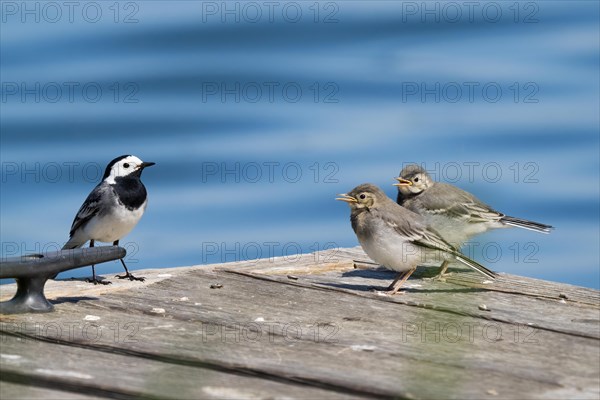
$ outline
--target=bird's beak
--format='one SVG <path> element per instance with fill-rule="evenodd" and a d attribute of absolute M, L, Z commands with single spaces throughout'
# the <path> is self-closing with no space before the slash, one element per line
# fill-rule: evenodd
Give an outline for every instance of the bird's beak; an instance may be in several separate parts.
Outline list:
<path fill-rule="evenodd" d="M 397 187 L 404 186 L 412 186 L 412 181 L 404 179 L 399 177 L 395 177 L 395 179 L 400 183 L 396 183 L 392 185 L 395 186 L 399 186 Z"/>
<path fill-rule="evenodd" d="M 139 165 L 138 169 L 142 170 L 147 167 L 149 167 L 155 165 L 155 163 L 153 162 L 141 162 L 143 163 Z"/>
<path fill-rule="evenodd" d="M 347 194 L 339 194 L 337 195 L 341 197 L 337 197 L 335 200 L 343 201 L 349 203 L 357 203 L 357 199 Z"/>

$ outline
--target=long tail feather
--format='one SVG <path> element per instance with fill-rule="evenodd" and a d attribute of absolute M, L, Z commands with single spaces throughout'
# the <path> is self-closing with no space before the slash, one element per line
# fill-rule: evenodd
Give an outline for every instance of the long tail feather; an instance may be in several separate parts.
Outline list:
<path fill-rule="evenodd" d="M 522 219 L 508 216 L 504 216 L 499 220 L 504 224 L 521 228 L 543 233 L 546 234 L 552 232 L 550 231 L 555 228 L 552 226 L 536 222 Z"/>
<path fill-rule="evenodd" d="M 74 242 L 72 238 L 63 246 L 62 250 L 66 250 L 75 249 L 83 246 L 86 242 L 75 241 Z"/>
<path fill-rule="evenodd" d="M 455 254 L 456 259 L 464 264 L 486 276 L 492 279 L 496 279 L 497 273 L 489 269 L 475 261 L 459 253 Z"/>

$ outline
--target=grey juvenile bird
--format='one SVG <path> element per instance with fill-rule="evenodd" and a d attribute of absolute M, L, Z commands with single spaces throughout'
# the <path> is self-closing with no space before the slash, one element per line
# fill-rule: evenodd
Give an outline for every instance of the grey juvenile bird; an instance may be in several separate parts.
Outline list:
<path fill-rule="evenodd" d="M 63 250 L 79 248 L 90 240 L 90 247 L 94 247 L 95 241 L 106 242 L 111 242 L 115 245 L 136 226 L 144 213 L 147 205 L 147 194 L 145 186 L 141 183 L 141 175 L 144 168 L 154 165 L 154 162 L 143 162 L 137 157 L 130 155 L 123 155 L 111 161 L 107 166 L 102 180 L 88 196 L 79 210 L 72 224 L 69 241 L 64 245 Z M 144 281 L 142 277 L 134 277 L 128 270 L 122 258 L 121 261 L 126 273 L 117 278 Z M 93 276 L 91 282 L 106 284 L 111 282 L 96 279 L 95 266 L 92 266 Z"/>
<path fill-rule="evenodd" d="M 490 278 L 495 278 L 496 273 L 463 255 L 454 247 L 442 238 L 443 237 L 427 224 L 423 217 L 397 204 L 377 187 L 371 184 L 361 184 L 348 193 L 339 195 L 338 200 L 347 202 L 351 209 L 351 224 L 363 249 L 371 259 L 389 269 L 399 273 L 388 289 L 390 294 L 395 294 L 419 265 L 433 261 L 441 261 L 449 259 L 455 259 Z"/>
<path fill-rule="evenodd" d="M 514 226 L 543 233 L 549 233 L 553 227 L 548 225 L 508 216 L 495 210 L 478 199 L 473 195 L 459 188 L 449 184 L 433 181 L 425 169 L 415 164 L 404 167 L 396 179 L 398 183 L 394 184 L 398 189 L 397 203 L 402 206 L 423 216 L 429 225 L 436 229 L 447 241 L 460 248 L 467 241 L 474 236 L 495 228 L 502 228 Z M 439 276 L 443 275 L 448 266 L 445 262 L 440 269 Z"/>

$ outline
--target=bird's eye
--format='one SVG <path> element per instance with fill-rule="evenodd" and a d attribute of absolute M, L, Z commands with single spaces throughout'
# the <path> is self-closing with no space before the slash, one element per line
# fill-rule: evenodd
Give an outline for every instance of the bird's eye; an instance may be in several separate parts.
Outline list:
<path fill-rule="evenodd" d="M 418 176 L 417 178 L 416 176 L 414 179 L 414 182 L 418 182 L 419 180 Z"/>
<path fill-rule="evenodd" d="M 366 197 L 366 196 L 364 193 L 359 195 L 360 199 L 365 199 Z"/>
<path fill-rule="evenodd" d="M 124 165 L 123 163 L 124 168 L 127 168 L 125 169 L 129 168 L 130 164 L 129 166 L 129 163 L 125 163 Z"/>

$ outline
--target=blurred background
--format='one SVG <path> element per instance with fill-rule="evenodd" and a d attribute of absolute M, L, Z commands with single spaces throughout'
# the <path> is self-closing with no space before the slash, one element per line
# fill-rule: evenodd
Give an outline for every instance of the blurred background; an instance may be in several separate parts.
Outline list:
<path fill-rule="evenodd" d="M 599 2 L 585 1 L 406 2 L 396 1 L 300 1 L 290 2 L 112 1 L 104 2 L 1 2 L 0 69 L 1 74 L 0 151 L 2 169 L 0 201 L 2 257 L 59 249 L 66 240 L 75 212 L 100 179 L 107 162 L 122 154 L 133 154 L 157 165 L 144 171 L 143 180 L 150 194 L 147 213 L 133 232 L 122 240 L 130 269 L 158 268 L 280 256 L 358 245 L 349 223 L 349 208 L 333 198 L 363 182 L 374 182 L 395 198 L 394 177 L 407 162 L 422 163 L 436 179 L 458 185 L 506 214 L 554 225 L 557 229 L 549 236 L 518 229 L 499 230 L 480 237 L 467 252 L 493 270 L 599 288 Z M 97 268 L 108 277 L 122 269 L 116 261 Z M 89 267 L 62 274 L 62 277 L 90 275 Z"/>

